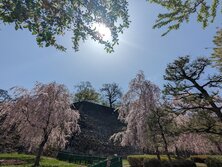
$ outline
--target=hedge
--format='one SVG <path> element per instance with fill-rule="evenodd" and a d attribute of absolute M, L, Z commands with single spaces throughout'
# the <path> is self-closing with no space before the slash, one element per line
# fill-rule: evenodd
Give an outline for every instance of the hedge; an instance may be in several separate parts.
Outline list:
<path fill-rule="evenodd" d="M 161 162 L 160 160 L 156 159 L 147 159 L 145 161 L 144 159 L 144 163 L 143 166 L 146 167 L 162 167 Z"/>
<path fill-rule="evenodd" d="M 152 159 L 157 159 L 157 156 L 155 155 L 129 155 L 131 156 L 127 156 L 127 159 L 131 167 L 143 167 L 144 163 L 144 161 Z M 167 156 L 165 155 L 161 155 L 161 160 L 168 160 Z"/>
<path fill-rule="evenodd" d="M 222 167 L 222 157 L 208 157 L 205 162 L 207 165 L 207 167 Z"/>
<path fill-rule="evenodd" d="M 135 155 L 131 156 L 128 156 L 127 158 L 131 167 L 196 167 L 195 162 L 191 160 L 186 160 L 182 159 L 178 160 L 173 159 L 172 162 L 172 166 L 170 166 L 170 162 L 168 160 L 167 156 L 161 156 L 161 161 L 157 159 L 158 158 L 154 155 Z"/>
<path fill-rule="evenodd" d="M 191 160 L 192 160 L 196 163 L 205 163 L 206 159 L 210 156 L 208 155 L 193 155 L 192 157 L 191 155 Z"/>
<path fill-rule="evenodd" d="M 181 159 L 179 160 L 173 160 L 172 163 L 172 167 L 196 167 L 196 166 L 195 162 L 191 160 Z M 162 163 L 162 166 L 160 167 L 171 167 L 170 164 L 170 162 L 168 161 L 162 161 L 161 165 Z"/>

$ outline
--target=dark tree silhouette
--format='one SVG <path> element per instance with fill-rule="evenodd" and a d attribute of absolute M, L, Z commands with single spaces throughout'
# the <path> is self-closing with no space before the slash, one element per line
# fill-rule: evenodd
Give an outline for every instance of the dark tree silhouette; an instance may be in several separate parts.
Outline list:
<path fill-rule="evenodd" d="M 184 57 L 180 57 L 172 63 L 167 66 L 166 73 L 164 79 L 168 81 L 168 84 L 164 85 L 165 88 L 164 92 L 166 96 L 174 102 L 174 109 L 181 112 L 190 111 L 206 111 L 214 113 L 222 123 L 222 98 L 220 97 L 221 93 L 222 83 L 222 78 L 221 74 L 208 75 L 208 77 L 204 80 L 204 76 L 205 69 L 211 65 L 211 61 L 206 58 L 198 58 L 190 63 L 190 59 L 189 55 Z"/>
<path fill-rule="evenodd" d="M 103 84 L 102 88 L 100 90 L 102 94 L 108 102 L 109 103 L 109 107 L 111 107 L 112 108 L 115 103 L 116 102 L 121 98 L 122 94 L 120 87 L 119 88 L 118 84 L 114 83 L 110 84 Z"/>

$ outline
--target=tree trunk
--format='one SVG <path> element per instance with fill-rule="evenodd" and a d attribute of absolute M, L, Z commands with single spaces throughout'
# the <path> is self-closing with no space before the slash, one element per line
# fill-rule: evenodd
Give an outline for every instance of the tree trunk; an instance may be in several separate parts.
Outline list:
<path fill-rule="evenodd" d="M 158 124 L 161 132 L 161 136 L 164 142 L 164 149 L 170 162 L 170 163 L 172 167 L 172 162 L 171 164 L 172 160 L 168 151 L 168 145 L 165 135 L 163 131 L 163 128 L 160 122 L 160 119 L 158 119 Z"/>
<path fill-rule="evenodd" d="M 156 136 L 154 133 L 152 138 L 155 148 L 156 155 L 158 160 L 161 160 L 160 155 L 159 147 L 158 146 L 156 141 L 158 140 L 156 140 Z"/>
<path fill-rule="evenodd" d="M 168 158 L 171 163 L 172 160 L 169 153 L 168 149 L 168 145 L 164 134 L 165 133 L 161 132 L 161 135 L 163 139 L 164 143 L 164 148 Z"/>
<path fill-rule="evenodd" d="M 157 159 L 160 160 L 161 160 L 160 155 L 159 147 L 157 146 L 155 146 Z"/>
<path fill-rule="evenodd" d="M 221 144 L 216 141 L 214 141 L 214 145 L 215 144 L 217 148 L 220 153 L 221 154 L 222 154 L 222 150 L 220 145 Z"/>
<path fill-rule="evenodd" d="M 109 99 L 109 105 L 111 109 L 112 107 L 112 101 L 113 100 Z"/>
<path fill-rule="evenodd" d="M 180 158 L 180 154 L 178 150 L 178 148 L 175 144 L 175 151 L 177 158 Z"/>
<path fill-rule="evenodd" d="M 34 163 L 33 167 L 37 167 L 40 166 L 40 159 L 45 145 L 48 139 L 48 135 L 46 134 L 45 133 L 43 141 L 40 143 L 37 154 L 35 159 L 35 163 Z"/>

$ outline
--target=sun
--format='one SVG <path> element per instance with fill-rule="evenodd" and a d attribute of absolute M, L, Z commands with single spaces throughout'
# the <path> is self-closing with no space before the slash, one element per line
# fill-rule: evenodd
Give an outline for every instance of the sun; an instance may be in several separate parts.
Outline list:
<path fill-rule="evenodd" d="M 93 25 L 93 29 L 94 29 L 102 36 L 102 40 L 107 41 L 111 40 L 112 37 L 111 32 L 111 31 L 105 24 L 101 23 L 94 23 Z"/>

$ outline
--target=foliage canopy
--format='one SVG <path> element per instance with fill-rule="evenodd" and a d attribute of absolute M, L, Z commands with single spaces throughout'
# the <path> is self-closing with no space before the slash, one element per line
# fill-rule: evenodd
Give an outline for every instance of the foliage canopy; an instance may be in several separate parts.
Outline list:
<path fill-rule="evenodd" d="M 72 40 L 73 44 L 73 48 L 77 51 L 79 49 L 79 45 L 80 39 L 84 41 L 89 37 L 97 41 L 105 46 L 105 48 L 108 52 L 112 52 L 114 45 L 118 44 L 118 35 L 122 32 L 124 28 L 127 28 L 129 24 L 128 15 L 128 4 L 126 0 L 105 1 L 103 0 L 62 0 L 64 1 L 56 0 L 0 0 L 0 19 L 3 23 L 8 24 L 14 23 L 16 30 L 21 29 L 28 29 L 32 34 L 36 36 L 36 40 L 38 45 L 42 47 L 54 46 L 56 48 L 60 50 L 66 50 L 66 48 L 62 45 L 57 42 L 57 36 L 63 36 L 67 31 L 71 31 L 73 33 Z M 93 23 L 103 23 L 111 30 L 112 40 L 110 41 L 104 41 L 101 35 L 93 29 Z"/>
<path fill-rule="evenodd" d="M 212 53 L 212 58 L 214 62 L 215 60 L 216 65 L 222 73 L 222 29 L 220 29 L 216 32 L 218 33 L 216 34 L 213 41 L 215 45 L 213 55 Z"/>
<path fill-rule="evenodd" d="M 175 30 L 180 28 L 181 24 L 185 22 L 189 22 L 190 19 L 193 14 L 197 14 L 197 22 L 201 23 L 203 27 L 204 28 L 208 26 L 208 24 L 214 22 L 215 18 L 216 18 L 217 14 L 222 12 L 222 11 L 218 9 L 222 7 L 222 3 L 220 0 L 210 0 L 212 1 L 204 0 L 147 0 L 148 2 L 155 3 L 163 7 L 163 8 L 167 10 L 167 12 L 162 14 L 159 14 L 155 24 L 153 27 L 156 28 L 160 28 L 166 26 L 168 30 L 162 35 L 165 35 L 171 31 L 171 30 Z"/>
<path fill-rule="evenodd" d="M 80 84 L 76 85 L 75 84 L 76 91 L 74 95 L 74 102 L 86 101 L 99 102 L 100 98 L 100 94 L 95 90 L 89 81 L 85 81 L 87 82 L 81 82 Z"/>
<path fill-rule="evenodd" d="M 61 1 L 57 0 L 2 0 L 0 3 L 0 21 L 6 24 L 14 24 L 16 30 L 21 29 L 28 29 L 36 38 L 37 44 L 41 47 L 53 46 L 58 49 L 63 51 L 67 50 L 64 45 L 58 43 L 58 37 L 63 35 L 68 32 L 72 32 L 72 41 L 74 50 L 78 52 L 80 41 L 84 41 L 89 37 L 103 45 L 104 45 L 107 52 L 112 52 L 114 51 L 113 47 L 118 43 L 119 34 L 123 32 L 124 29 L 129 27 L 128 0 L 117 0 L 113 1 L 109 0 L 65 0 Z M 189 22 L 192 15 L 197 14 L 197 22 L 201 23 L 204 29 L 208 24 L 214 22 L 217 15 L 222 12 L 218 10 L 222 4 L 220 0 L 213 0 L 209 2 L 208 0 L 145 0 L 149 2 L 157 4 L 163 7 L 168 12 L 159 14 L 155 24 L 153 27 L 158 28 L 167 27 L 167 31 L 162 35 L 165 35 L 172 30 L 176 30 L 185 22 Z M 95 23 L 101 23 L 106 25 L 110 29 L 111 33 L 112 39 L 108 41 L 102 38 L 102 36 L 94 27 Z"/>

